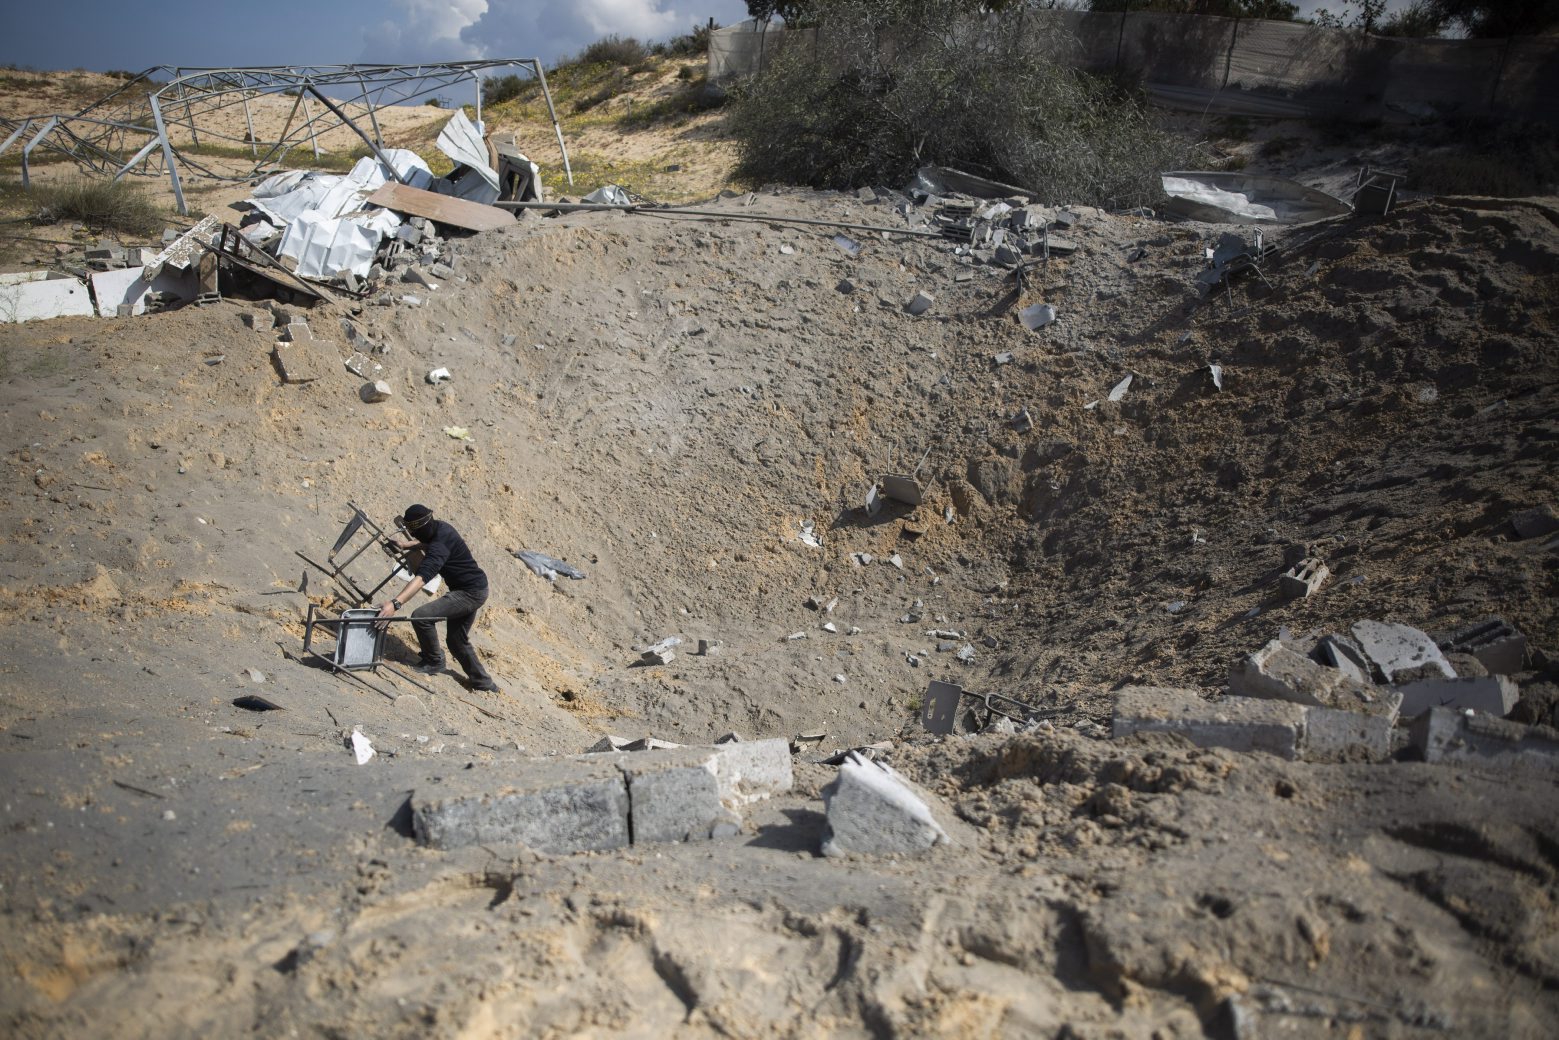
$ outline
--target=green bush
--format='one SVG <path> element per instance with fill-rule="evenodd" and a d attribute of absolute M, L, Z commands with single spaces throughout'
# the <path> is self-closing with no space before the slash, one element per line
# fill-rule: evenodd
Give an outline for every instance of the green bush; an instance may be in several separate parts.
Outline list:
<path fill-rule="evenodd" d="M 483 85 L 484 102 L 488 105 L 496 105 L 518 99 L 527 99 L 539 93 L 539 81 L 532 77 L 523 77 L 517 73 L 488 78 Z"/>
<path fill-rule="evenodd" d="M 84 178 L 74 178 L 57 183 L 37 186 L 33 191 L 34 197 L 46 215 L 54 220 L 75 220 L 93 228 L 114 230 L 134 235 L 151 234 L 163 226 L 165 217 L 143 192 L 126 183 Z"/>
<path fill-rule="evenodd" d="M 575 61 L 580 64 L 607 64 L 633 67 L 641 65 L 649 56 L 647 48 L 638 39 L 631 37 L 623 37 L 613 34 L 596 41 L 585 48 Z"/>
<path fill-rule="evenodd" d="M 1159 172 L 1187 166 L 1192 147 L 1157 124 L 1141 97 L 1122 87 L 1083 73 L 1045 55 L 1040 39 L 1023 40 L 1020 5 L 1010 5 L 984 18 L 968 18 L 953 5 L 930 0 L 836 0 L 830 3 L 817 44 L 783 49 L 764 72 L 736 89 L 729 120 L 741 157 L 738 175 L 755 182 L 775 181 L 832 188 L 905 183 L 920 165 L 941 163 L 1023 186 L 1045 201 L 1120 207 L 1147 204 L 1161 193 Z"/>

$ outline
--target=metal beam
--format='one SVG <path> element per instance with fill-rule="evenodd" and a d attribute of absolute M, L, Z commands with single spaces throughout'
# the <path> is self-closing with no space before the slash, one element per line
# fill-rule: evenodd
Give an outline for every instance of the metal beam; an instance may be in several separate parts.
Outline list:
<path fill-rule="evenodd" d="M 398 173 L 376 143 L 366 134 L 337 106 L 311 84 L 303 88 L 316 97 L 347 126 L 351 129 L 365 142 L 381 164 L 386 168 L 397 184 L 407 183 Z"/>
<path fill-rule="evenodd" d="M 163 153 L 165 162 L 177 204 L 177 212 L 181 215 L 188 216 L 188 210 L 184 198 L 175 160 L 173 148 L 169 139 L 160 104 L 155 94 L 149 94 L 148 98 L 152 111 Z"/>

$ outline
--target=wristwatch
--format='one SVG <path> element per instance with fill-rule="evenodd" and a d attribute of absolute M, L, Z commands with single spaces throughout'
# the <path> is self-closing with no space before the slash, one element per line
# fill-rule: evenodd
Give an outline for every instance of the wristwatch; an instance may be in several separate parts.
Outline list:
<path fill-rule="evenodd" d="M 398 611 L 402 608 L 402 604 L 398 599 L 392 598 L 391 603 L 395 610 Z"/>

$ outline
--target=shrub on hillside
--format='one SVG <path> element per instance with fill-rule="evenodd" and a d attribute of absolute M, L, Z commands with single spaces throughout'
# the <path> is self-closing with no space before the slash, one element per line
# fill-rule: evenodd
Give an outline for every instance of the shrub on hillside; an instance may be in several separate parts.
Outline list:
<path fill-rule="evenodd" d="M 115 230 L 134 235 L 149 235 L 163 226 L 164 217 L 142 191 L 126 183 L 84 178 L 75 178 L 54 184 L 42 185 L 34 189 L 34 195 L 42 210 L 53 220 L 74 220 L 93 228 Z"/>
<path fill-rule="evenodd" d="M 577 60 L 578 64 L 606 64 L 626 66 L 637 66 L 644 62 L 650 54 L 642 42 L 632 37 L 623 37 L 613 34 L 591 43 L 582 51 Z"/>
<path fill-rule="evenodd" d="M 982 173 L 1026 187 L 1047 201 L 1119 206 L 1143 204 L 1160 194 L 1159 171 L 1185 167 L 1191 147 L 1156 124 L 1142 99 L 1123 87 L 1078 71 L 1044 53 L 1044 41 L 1023 35 L 1020 4 L 979 18 L 938 0 L 831 0 L 814 45 L 786 47 L 761 74 L 739 88 L 730 121 L 740 152 L 740 173 L 748 179 L 844 188 L 866 184 L 903 184 L 921 164 L 943 164 Z"/>
<path fill-rule="evenodd" d="M 524 77 L 518 74 L 509 74 L 486 79 L 483 84 L 484 102 L 488 105 L 497 105 L 516 99 L 527 98 L 539 91 L 539 81 L 531 77 Z"/>

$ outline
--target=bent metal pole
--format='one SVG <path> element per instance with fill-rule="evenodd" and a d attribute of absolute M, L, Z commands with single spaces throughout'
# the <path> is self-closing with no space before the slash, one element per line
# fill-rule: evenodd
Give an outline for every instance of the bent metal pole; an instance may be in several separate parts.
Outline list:
<path fill-rule="evenodd" d="M 662 207 L 645 204 L 518 202 L 501 201 L 490 204 L 496 207 L 520 210 L 535 209 L 565 212 L 617 210 L 654 216 L 667 215 L 704 217 L 728 220 L 742 220 L 775 223 L 788 223 L 905 235 L 915 237 L 944 237 L 937 231 L 912 228 L 896 228 L 827 220 L 758 213 L 743 213 L 675 207 Z"/>

